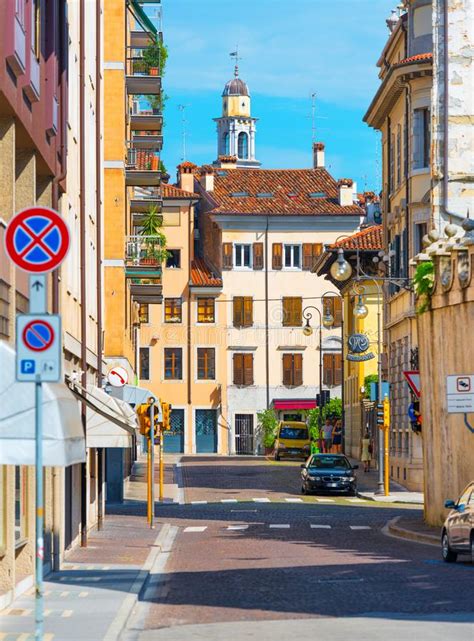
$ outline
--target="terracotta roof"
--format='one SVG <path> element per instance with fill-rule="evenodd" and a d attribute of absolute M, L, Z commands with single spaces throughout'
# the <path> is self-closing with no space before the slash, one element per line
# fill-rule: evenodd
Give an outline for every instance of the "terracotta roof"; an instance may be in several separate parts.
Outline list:
<path fill-rule="evenodd" d="M 331 249 L 336 248 L 370 250 L 382 250 L 384 246 L 383 237 L 383 229 L 382 225 L 377 225 L 368 227 L 354 234 L 348 238 L 343 239 L 329 246 Z"/>
<path fill-rule="evenodd" d="M 197 257 L 192 261 L 191 268 L 191 285 L 195 287 L 222 287 L 222 278 L 214 271 L 211 268 L 203 258 Z"/>
<path fill-rule="evenodd" d="M 187 191 L 172 185 L 166 183 L 162 183 L 161 187 L 161 191 L 163 199 L 190 199 L 199 198 L 198 194 Z"/>
<path fill-rule="evenodd" d="M 135 168 L 140 171 L 145 170 L 158 170 L 159 166 L 159 156 L 155 152 L 151 151 L 141 150 L 137 150 L 135 157 L 135 163 L 130 163 L 129 167 L 130 166 Z"/>
<path fill-rule="evenodd" d="M 433 53 L 429 52 L 425 52 L 427 53 L 423 53 L 411 56 L 402 60 L 398 63 L 399 65 L 408 63 L 421 61 L 428 60 L 432 60 L 433 58 Z"/>
<path fill-rule="evenodd" d="M 357 205 L 341 206 L 338 201 L 339 191 L 336 181 L 325 168 L 311 169 L 287 169 L 283 170 L 249 169 L 227 169 L 223 168 L 214 170 L 214 191 L 210 193 L 218 205 L 211 213 L 237 214 L 300 215 L 363 215 L 362 211 Z"/>
<path fill-rule="evenodd" d="M 183 168 L 188 168 L 193 169 L 197 167 L 197 165 L 189 161 L 184 161 L 177 166 L 178 169 Z"/>

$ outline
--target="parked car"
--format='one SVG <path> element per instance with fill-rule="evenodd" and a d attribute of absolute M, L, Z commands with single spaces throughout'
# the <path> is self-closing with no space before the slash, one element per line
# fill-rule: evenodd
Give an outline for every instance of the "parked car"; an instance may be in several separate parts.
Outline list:
<path fill-rule="evenodd" d="M 471 482 L 464 490 L 456 502 L 453 500 L 446 500 L 445 507 L 451 510 L 443 525 L 441 539 L 442 555 L 445 562 L 455 562 L 457 558 L 458 554 L 470 554 L 474 563 L 474 482 Z"/>
<path fill-rule="evenodd" d="M 274 458 L 278 461 L 282 457 L 293 457 L 306 459 L 310 452 L 310 440 L 308 428 L 305 422 L 291 421 L 280 421 L 277 428 L 276 438 L 274 448 Z"/>
<path fill-rule="evenodd" d="M 302 493 L 306 494 L 310 492 L 344 492 L 352 496 L 357 495 L 357 479 L 355 475 L 355 470 L 358 469 L 358 465 L 352 465 L 346 456 L 338 454 L 313 454 L 305 463 L 301 465 Z"/>

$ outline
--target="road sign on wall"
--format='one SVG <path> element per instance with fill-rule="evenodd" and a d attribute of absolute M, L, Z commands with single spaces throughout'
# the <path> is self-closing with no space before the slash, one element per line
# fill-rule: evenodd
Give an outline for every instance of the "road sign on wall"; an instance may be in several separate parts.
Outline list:
<path fill-rule="evenodd" d="M 58 382 L 61 377 L 61 354 L 62 348 L 61 323 L 59 315 L 18 315 L 16 321 L 16 379 L 21 382 Z"/>
<path fill-rule="evenodd" d="M 126 369 L 120 366 L 112 367 L 109 371 L 107 377 L 110 384 L 114 387 L 121 387 L 125 386 L 128 382 L 128 373 Z"/>
<path fill-rule="evenodd" d="M 465 414 L 474 412 L 474 375 L 455 375 L 446 377 L 447 385 L 447 413 L 461 413 Z"/>
<path fill-rule="evenodd" d="M 403 373 L 408 384 L 410 388 L 414 394 L 418 399 L 421 397 L 421 390 L 420 371 L 404 371 Z"/>
<path fill-rule="evenodd" d="M 25 271 L 32 273 L 44 273 L 53 270 L 59 266 L 65 257 L 69 248 L 70 239 L 67 225 L 58 213 L 50 209 L 42 207 L 31 207 L 16 214 L 9 223 L 5 232 L 5 246 L 7 253 L 14 264 Z"/>

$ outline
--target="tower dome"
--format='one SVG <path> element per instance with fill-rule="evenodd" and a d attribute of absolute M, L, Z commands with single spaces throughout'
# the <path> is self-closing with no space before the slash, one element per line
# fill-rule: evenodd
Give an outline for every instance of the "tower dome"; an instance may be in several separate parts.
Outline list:
<path fill-rule="evenodd" d="M 246 83 L 239 77 L 235 77 L 226 83 L 222 96 L 245 96 L 249 97 L 250 96 L 248 87 Z"/>

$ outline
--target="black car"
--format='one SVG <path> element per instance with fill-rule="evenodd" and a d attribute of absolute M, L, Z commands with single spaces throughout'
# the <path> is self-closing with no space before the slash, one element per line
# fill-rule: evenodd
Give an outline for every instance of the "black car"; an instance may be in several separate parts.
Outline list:
<path fill-rule="evenodd" d="M 301 466 L 302 490 L 303 495 L 312 492 L 343 492 L 347 493 L 351 496 L 355 496 L 357 492 L 357 481 L 354 470 L 358 469 L 358 465 L 352 465 L 346 456 L 338 454 L 314 454 Z"/>
<path fill-rule="evenodd" d="M 458 554 L 470 554 L 474 563 L 474 482 L 471 482 L 465 489 L 457 501 L 449 500 L 445 501 L 445 507 L 451 510 L 442 528 L 441 541 L 442 555 L 445 562 L 452 562 L 456 561 Z"/>

